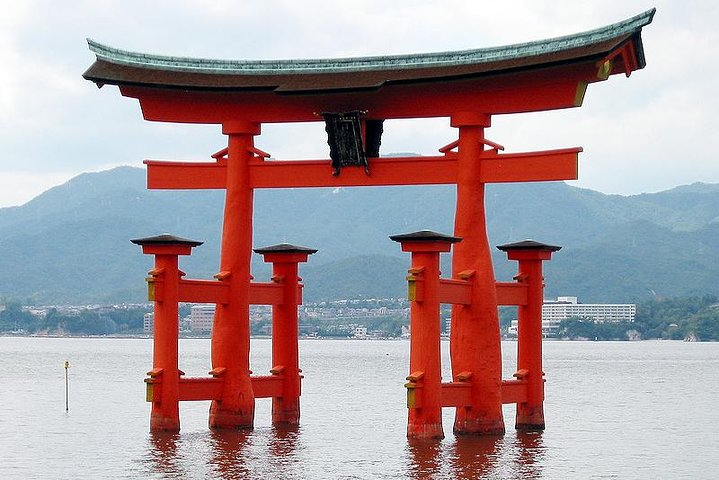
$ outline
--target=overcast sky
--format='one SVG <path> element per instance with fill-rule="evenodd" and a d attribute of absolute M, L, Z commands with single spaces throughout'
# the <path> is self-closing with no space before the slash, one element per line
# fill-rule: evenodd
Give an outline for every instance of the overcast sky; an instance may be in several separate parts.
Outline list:
<path fill-rule="evenodd" d="M 95 59 L 86 46 L 86 37 L 126 50 L 180 56 L 238 59 L 318 58 L 413 53 L 478 48 L 536 40 L 584 31 L 628 18 L 652 7 L 658 7 L 654 22 L 643 30 L 647 67 L 628 78 L 618 75 L 589 87 L 582 109 L 495 117 L 486 137 L 506 146 L 508 152 L 582 146 L 579 181 L 570 183 L 606 193 L 633 194 L 658 191 L 693 182 L 719 183 L 717 100 L 714 88 L 719 81 L 719 8 L 714 0 L 652 1 L 614 0 L 438 1 L 356 1 L 244 0 L 182 1 L 103 0 L 60 2 L 49 0 L 0 1 L 0 206 L 20 205 L 45 190 L 83 172 L 101 170 L 120 165 L 141 166 L 144 159 L 203 160 L 227 144 L 218 126 L 157 124 L 143 121 L 137 101 L 122 97 L 115 86 L 98 89 L 80 76 Z M 386 123 L 382 153 L 407 152 L 431 154 L 457 137 L 446 118 Z M 327 158 L 328 152 L 322 124 L 265 126 L 256 146 L 279 158 Z"/>

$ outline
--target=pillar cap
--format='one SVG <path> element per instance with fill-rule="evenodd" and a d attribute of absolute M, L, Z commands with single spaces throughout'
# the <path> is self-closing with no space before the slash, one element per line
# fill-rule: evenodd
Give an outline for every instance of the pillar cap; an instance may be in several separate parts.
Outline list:
<path fill-rule="evenodd" d="M 165 234 L 149 237 L 134 239 L 130 239 L 131 243 L 142 246 L 168 246 L 175 245 L 180 246 L 195 247 L 203 244 L 205 242 L 192 240 L 165 233 Z"/>
<path fill-rule="evenodd" d="M 256 248 L 252 250 L 256 253 L 264 255 L 265 254 L 306 254 L 308 255 L 316 253 L 319 250 L 308 248 L 309 247 L 298 246 L 286 243 L 279 244 L 265 247 Z"/>
<path fill-rule="evenodd" d="M 451 236 L 428 230 L 423 230 L 411 233 L 392 235 L 388 237 L 393 241 L 398 242 L 412 241 L 410 242 L 438 242 L 455 243 L 460 242 L 463 238 Z"/>
<path fill-rule="evenodd" d="M 499 245 L 495 248 L 505 252 L 522 250 L 529 251 L 544 251 L 555 252 L 561 249 L 561 246 L 557 246 L 546 244 L 529 239 L 523 241 Z"/>

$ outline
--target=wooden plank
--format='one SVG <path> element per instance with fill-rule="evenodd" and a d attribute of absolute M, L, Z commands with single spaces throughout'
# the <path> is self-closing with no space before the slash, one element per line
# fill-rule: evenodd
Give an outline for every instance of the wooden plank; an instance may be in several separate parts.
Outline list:
<path fill-rule="evenodd" d="M 448 156 L 430 156 L 379 158 L 369 158 L 369 176 L 362 167 L 344 167 L 338 176 L 332 176 L 333 170 L 329 159 L 296 161 L 292 160 L 277 160 L 251 163 L 250 168 L 250 183 L 253 188 L 286 188 L 319 187 L 377 186 L 400 185 L 447 184 L 456 183 L 456 155 Z"/>
<path fill-rule="evenodd" d="M 527 381 L 511 380 L 503 380 L 501 389 L 502 397 L 502 404 L 513 404 L 525 402 L 527 401 Z"/>
<path fill-rule="evenodd" d="M 471 384 L 467 382 L 446 382 L 441 384 L 441 407 L 456 407 L 469 406 L 471 403 Z"/>
<path fill-rule="evenodd" d="M 253 391 L 255 398 L 259 398 L 282 397 L 283 375 L 271 375 L 269 376 L 257 376 L 251 377 Z"/>
<path fill-rule="evenodd" d="M 509 154 L 496 154 L 483 157 L 481 169 L 481 180 L 485 183 L 497 183 L 516 182 L 572 180 L 578 178 L 578 154 L 582 151 L 581 147 L 567 149 Z"/>
<path fill-rule="evenodd" d="M 283 285 L 278 283 L 268 282 L 252 282 L 250 285 L 250 294 L 249 303 L 253 305 L 278 305 L 282 303 L 283 299 Z"/>
<path fill-rule="evenodd" d="M 252 188 L 288 188 L 450 184 L 456 183 L 457 169 L 455 152 L 440 156 L 428 156 L 381 158 L 370 159 L 370 174 L 360 167 L 344 167 L 339 175 L 333 176 L 329 160 L 279 160 L 253 161 L 250 165 L 250 183 Z M 569 180 L 577 178 L 577 167 L 579 148 L 507 154 L 487 152 L 482 158 L 481 179 L 483 183 Z M 146 160 L 148 189 L 222 189 L 226 187 L 226 161 L 210 162 L 181 162 Z"/>
<path fill-rule="evenodd" d="M 497 299 L 498 305 L 507 306 L 512 306 L 527 305 L 527 285 L 511 282 L 497 282 L 496 285 Z"/>
<path fill-rule="evenodd" d="M 178 287 L 178 298 L 181 302 L 204 303 L 215 303 L 226 304 L 228 301 L 229 283 L 209 280 L 202 280 L 180 279 Z"/>
<path fill-rule="evenodd" d="M 147 160 L 143 162 L 147 167 L 147 189 L 226 189 L 226 162 L 182 162 L 166 161 Z"/>
<path fill-rule="evenodd" d="M 440 279 L 439 294 L 440 303 L 451 304 L 458 304 L 467 305 L 471 303 L 471 284 L 465 280 L 445 279 Z"/>
<path fill-rule="evenodd" d="M 223 380 L 220 378 L 201 378 L 180 378 L 179 393 L 179 401 L 186 401 L 216 400 L 221 398 L 223 386 Z"/>

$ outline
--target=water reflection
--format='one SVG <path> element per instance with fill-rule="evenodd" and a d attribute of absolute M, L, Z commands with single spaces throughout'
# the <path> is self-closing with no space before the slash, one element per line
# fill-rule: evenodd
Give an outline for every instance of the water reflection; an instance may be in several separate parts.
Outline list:
<path fill-rule="evenodd" d="M 510 433 L 502 436 L 459 436 L 441 441 L 421 440 L 409 439 L 407 445 L 408 461 L 407 474 L 408 478 L 427 479 L 466 479 L 489 478 L 533 479 L 542 477 L 542 467 L 546 460 L 546 452 L 541 433 L 525 432 L 518 431 L 515 436 Z"/>
<path fill-rule="evenodd" d="M 410 459 L 408 473 L 410 478 L 429 479 L 447 478 L 458 479 L 464 479 L 485 478 L 495 470 L 499 454 L 503 441 L 503 436 L 457 436 L 453 440 L 445 441 L 409 439 L 407 447 Z"/>
<path fill-rule="evenodd" d="M 268 450 L 267 454 L 272 465 L 272 471 L 276 473 L 275 477 L 284 479 L 293 478 L 296 474 L 295 470 L 299 461 L 297 452 L 300 441 L 300 430 L 298 426 L 273 426 L 271 432 L 268 444 Z"/>
<path fill-rule="evenodd" d="M 232 479 L 239 479 L 250 478 L 251 471 L 249 457 L 248 446 L 253 430 L 244 430 L 210 431 L 210 454 L 211 458 L 209 462 L 213 470 L 213 478 Z"/>
<path fill-rule="evenodd" d="M 408 439 L 407 449 L 409 454 L 409 478 L 439 478 L 441 470 L 441 459 L 442 453 L 441 442 L 434 440 Z"/>
<path fill-rule="evenodd" d="M 542 465 L 544 464 L 545 448 L 541 432 L 529 432 L 517 431 L 514 449 L 516 451 L 515 470 L 517 474 L 516 478 L 528 479 L 535 478 L 541 478 L 542 470 Z"/>
<path fill-rule="evenodd" d="M 178 450 L 178 443 L 181 436 L 177 433 L 150 433 L 149 441 L 150 445 L 148 463 L 151 469 L 169 478 L 184 476 L 182 467 L 179 461 Z"/>
<path fill-rule="evenodd" d="M 489 475 L 496 467 L 499 454 L 504 440 L 504 436 L 457 436 L 453 444 L 449 453 L 449 463 L 451 467 L 453 478 L 469 479 L 472 478 L 483 478 Z"/>

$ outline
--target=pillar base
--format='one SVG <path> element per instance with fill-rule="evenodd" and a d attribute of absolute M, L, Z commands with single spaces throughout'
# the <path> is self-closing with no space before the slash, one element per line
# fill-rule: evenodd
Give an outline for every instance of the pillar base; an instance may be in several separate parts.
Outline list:
<path fill-rule="evenodd" d="M 527 431 L 543 431 L 545 428 L 543 405 L 533 406 L 529 406 L 520 404 L 517 408 L 517 412 L 515 428 L 518 430 Z"/>
<path fill-rule="evenodd" d="M 471 418 L 466 415 L 462 418 L 456 418 L 453 429 L 453 432 L 457 435 L 503 435 L 505 432 L 505 426 L 503 418 L 501 417 L 493 419 L 487 418 Z M 456 417 L 460 417 L 459 411 Z"/>
<path fill-rule="evenodd" d="M 210 408 L 209 419 L 209 428 L 217 430 L 227 430 L 250 429 L 254 428 L 254 407 L 245 410 L 241 409 L 235 410 L 222 409 L 218 401 L 213 401 Z"/>
<path fill-rule="evenodd" d="M 544 423 L 539 424 L 517 423 L 515 426 L 516 430 L 520 431 L 535 432 L 539 432 L 544 431 L 546 427 Z"/>
<path fill-rule="evenodd" d="M 272 423 L 276 425 L 286 425 L 288 426 L 299 425 L 300 414 L 299 399 L 294 402 L 285 402 L 281 399 L 273 399 L 272 412 Z"/>
<path fill-rule="evenodd" d="M 445 437 L 441 423 L 434 423 L 432 424 L 408 424 L 407 429 L 407 438 L 424 439 L 442 439 Z"/>
<path fill-rule="evenodd" d="M 164 415 L 156 414 L 151 413 L 150 420 L 150 432 L 157 433 L 167 432 L 170 433 L 175 433 L 180 431 L 180 424 L 179 415 L 177 418 L 169 417 Z"/>

